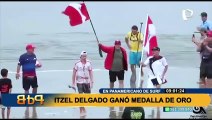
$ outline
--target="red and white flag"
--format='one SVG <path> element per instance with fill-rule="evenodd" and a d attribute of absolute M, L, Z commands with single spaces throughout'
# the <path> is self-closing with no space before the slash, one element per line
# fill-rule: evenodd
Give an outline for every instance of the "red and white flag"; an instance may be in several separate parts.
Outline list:
<path fill-rule="evenodd" d="M 71 3 L 65 10 L 64 12 L 63 10 L 63 14 L 67 15 L 68 16 L 69 16 L 70 21 L 70 25 L 73 26 L 75 26 L 81 24 L 90 19 L 89 14 L 87 10 L 86 5 L 83 3 Z"/>
<path fill-rule="evenodd" d="M 147 15 L 147 19 L 145 33 L 145 37 L 143 45 L 144 43 L 144 51 L 147 52 L 147 56 L 151 56 L 153 55 L 152 51 L 152 47 L 153 48 L 158 46 L 156 34 L 156 29 L 149 15 Z"/>

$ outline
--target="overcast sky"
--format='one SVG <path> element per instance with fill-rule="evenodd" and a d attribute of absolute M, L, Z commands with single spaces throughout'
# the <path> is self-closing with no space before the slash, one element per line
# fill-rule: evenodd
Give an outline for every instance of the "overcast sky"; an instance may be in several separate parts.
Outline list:
<path fill-rule="evenodd" d="M 136 25 L 140 26 L 140 22 L 146 22 L 146 14 L 148 13 L 151 17 L 156 28 L 158 34 L 192 34 L 195 30 L 196 26 L 201 25 L 200 13 L 204 11 L 208 13 L 208 19 L 212 21 L 212 2 L 86 2 L 87 7 L 96 30 L 97 34 L 108 34 L 112 33 L 116 34 L 125 33 L 129 31 L 132 25 Z M 4 40 L 8 38 L 31 33 L 46 34 L 69 32 L 92 32 L 91 26 L 89 22 L 79 26 L 73 27 L 70 26 L 68 17 L 60 13 L 71 3 L 66 1 L 67 2 L 0 2 L 0 40 Z M 187 21 L 183 21 L 182 16 L 182 9 L 190 9 L 194 11 L 194 15 L 191 19 Z M 144 26 L 142 30 L 144 32 Z"/>

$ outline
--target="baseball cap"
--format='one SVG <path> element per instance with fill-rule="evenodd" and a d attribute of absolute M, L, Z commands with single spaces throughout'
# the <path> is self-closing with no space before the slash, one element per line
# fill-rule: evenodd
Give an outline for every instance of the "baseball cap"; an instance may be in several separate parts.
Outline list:
<path fill-rule="evenodd" d="M 151 49 L 154 51 L 160 51 L 160 48 L 159 47 L 155 47 Z"/>
<path fill-rule="evenodd" d="M 206 33 L 208 37 L 212 37 L 212 31 L 207 31 L 207 33 Z"/>
<path fill-rule="evenodd" d="M 207 17 L 207 13 L 206 12 L 202 12 L 201 15 L 203 17 Z"/>
<path fill-rule="evenodd" d="M 85 55 L 87 55 L 87 52 L 86 51 L 82 51 L 80 55 L 80 56 Z"/>
<path fill-rule="evenodd" d="M 36 47 L 32 44 L 27 44 L 26 49 L 35 49 Z"/>
<path fill-rule="evenodd" d="M 117 45 L 121 45 L 121 41 L 120 40 L 116 40 L 114 44 Z"/>

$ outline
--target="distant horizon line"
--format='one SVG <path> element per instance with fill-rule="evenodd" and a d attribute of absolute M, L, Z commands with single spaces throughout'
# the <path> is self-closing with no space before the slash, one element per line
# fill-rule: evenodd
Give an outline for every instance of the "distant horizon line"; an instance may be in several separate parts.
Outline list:
<path fill-rule="evenodd" d="M 55 34 L 60 35 L 75 34 L 83 34 L 92 35 L 95 33 L 91 32 L 81 32 L 75 31 L 77 32 L 63 32 L 49 33 L 28 33 L 24 35 L 31 36 L 35 36 L 45 34 Z M 196 32 L 191 32 L 193 33 L 188 34 L 190 33 L 178 33 L 174 34 L 170 33 L 163 33 L 155 34 L 159 36 L 164 35 L 191 35 L 195 33 Z M 126 35 L 127 33 L 128 32 L 124 33 L 104 33 L 102 34 L 101 32 L 101 35 L 116 35 L 114 36 L 119 35 Z"/>

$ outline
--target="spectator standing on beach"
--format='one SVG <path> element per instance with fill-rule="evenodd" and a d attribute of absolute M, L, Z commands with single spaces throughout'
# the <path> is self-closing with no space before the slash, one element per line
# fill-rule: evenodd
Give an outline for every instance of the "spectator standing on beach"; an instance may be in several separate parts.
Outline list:
<path fill-rule="evenodd" d="M 0 103 L 2 110 L 2 119 L 5 119 L 5 111 L 6 107 L 2 105 L 2 94 L 10 94 L 12 90 L 12 84 L 11 79 L 10 79 L 6 76 L 8 76 L 8 70 L 6 69 L 2 69 L 1 72 L 2 79 L 1 77 L 0 82 L 0 94 L 1 92 L 0 96 L 1 94 L 0 99 Z M 11 110 L 11 107 L 7 107 L 7 119 L 9 119 Z"/>
<path fill-rule="evenodd" d="M 20 70 L 22 66 L 22 81 L 23 89 L 25 90 L 25 94 L 28 94 L 29 92 L 30 87 L 32 87 L 32 93 L 35 94 L 37 93 L 38 83 L 37 81 L 36 68 L 40 68 L 41 66 L 40 62 L 38 61 L 34 52 L 35 48 L 35 46 L 31 44 L 28 44 L 26 47 L 26 51 L 28 51 L 20 56 L 17 68 L 16 79 L 18 80 L 20 77 Z"/>
<path fill-rule="evenodd" d="M 73 69 L 72 80 L 72 87 L 73 87 L 77 86 L 78 90 L 79 93 L 82 94 L 84 93 L 89 94 L 91 93 L 91 89 L 93 86 L 93 71 L 91 63 L 88 59 L 87 61 L 87 53 L 86 51 L 82 51 L 80 55 L 80 60 L 76 62 Z M 80 107 L 80 115 L 81 117 L 86 116 L 86 112 L 85 107 Z"/>

